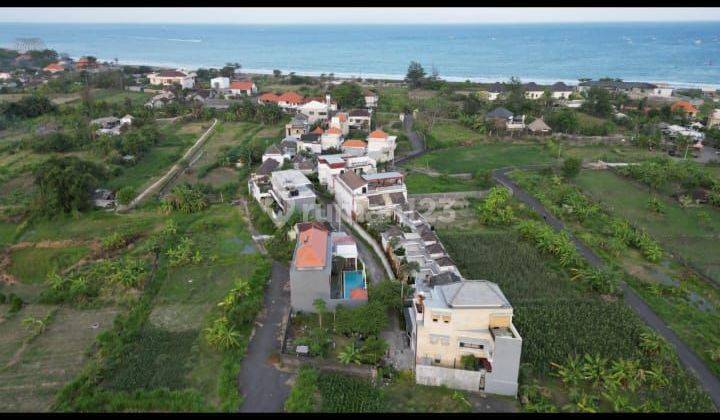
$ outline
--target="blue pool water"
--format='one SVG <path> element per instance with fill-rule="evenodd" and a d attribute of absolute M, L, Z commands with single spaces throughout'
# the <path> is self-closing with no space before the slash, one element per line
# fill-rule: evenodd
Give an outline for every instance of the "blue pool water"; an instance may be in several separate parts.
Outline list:
<path fill-rule="evenodd" d="M 349 300 L 351 291 L 356 288 L 364 288 L 364 282 L 363 277 L 361 271 L 345 271 L 344 274 L 344 298 Z"/>

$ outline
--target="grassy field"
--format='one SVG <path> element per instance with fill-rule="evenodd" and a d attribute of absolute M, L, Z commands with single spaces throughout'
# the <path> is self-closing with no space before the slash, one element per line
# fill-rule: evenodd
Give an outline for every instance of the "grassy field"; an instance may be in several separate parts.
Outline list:
<path fill-rule="evenodd" d="M 487 137 L 480 134 L 470 128 L 465 126 L 454 120 L 443 120 L 435 123 L 432 128 L 431 135 L 433 139 L 428 142 L 428 146 L 434 149 L 438 149 L 461 146 L 465 147 L 479 143 Z"/>
<path fill-rule="evenodd" d="M 494 169 L 513 165 L 517 166 L 535 164 L 544 164 L 553 162 L 553 158 L 543 146 L 536 144 L 525 144 L 495 142 L 478 144 L 470 147 L 445 149 L 430 152 L 412 161 L 409 165 L 419 167 L 428 167 L 445 174 L 460 173 L 474 173 L 478 171 Z"/>
<path fill-rule="evenodd" d="M 120 175 L 111 179 L 105 184 L 105 188 L 118 189 L 128 185 L 139 191 L 150 185 L 180 159 L 185 152 L 207 128 L 208 123 L 192 122 L 179 124 L 168 124 L 162 127 L 161 131 L 164 136 L 163 140 L 149 151 L 137 164 L 125 168 Z"/>
<path fill-rule="evenodd" d="M 406 174 L 405 181 L 409 194 L 416 194 L 435 193 L 444 192 L 469 191 L 480 189 L 474 181 L 457 178 L 444 175 L 435 177 L 422 173 L 414 171 Z"/>
<path fill-rule="evenodd" d="M 648 211 L 647 202 L 651 196 L 648 189 L 608 171 L 583 171 L 576 180 L 577 184 L 591 197 L 609 207 L 611 211 L 625 218 L 632 223 L 644 229 L 667 250 L 678 254 L 683 258 L 690 261 L 705 274 L 720 282 L 720 260 L 718 256 L 717 235 L 720 230 L 720 211 L 708 206 L 682 208 L 676 200 L 659 195 L 658 198 L 664 203 L 665 213 L 659 214 Z M 707 218 L 699 217 L 702 212 L 708 214 Z"/>

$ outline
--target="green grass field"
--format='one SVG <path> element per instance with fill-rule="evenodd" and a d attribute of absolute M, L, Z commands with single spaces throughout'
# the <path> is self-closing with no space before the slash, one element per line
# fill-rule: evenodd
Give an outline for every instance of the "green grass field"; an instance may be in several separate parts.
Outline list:
<path fill-rule="evenodd" d="M 665 214 L 659 214 L 648 211 L 647 202 L 651 195 L 648 189 L 608 171 L 583 171 L 575 181 L 591 197 L 609 207 L 611 211 L 627 219 L 632 223 L 644 229 L 668 251 L 677 253 L 683 258 L 690 261 L 705 274 L 720 282 L 720 260 L 718 256 L 717 234 L 720 230 L 720 211 L 709 206 L 682 208 L 677 201 L 665 196 L 658 195 L 665 208 Z M 700 217 L 701 212 L 707 214 L 707 218 Z"/>
<path fill-rule="evenodd" d="M 487 138 L 468 127 L 467 127 L 454 120 L 450 121 L 443 120 L 435 123 L 432 128 L 431 134 L 433 138 L 432 141 L 429 141 L 428 147 L 436 149 L 459 146 L 466 146 L 478 143 Z"/>
<path fill-rule="evenodd" d="M 40 283 L 44 282 L 48 274 L 53 271 L 59 272 L 75 263 L 88 252 L 88 248 L 83 246 L 74 246 L 76 247 L 56 248 L 35 248 L 31 247 L 22 249 L 11 253 L 11 264 L 7 271 L 13 275 L 20 281 L 24 283 Z"/>
<path fill-rule="evenodd" d="M 412 161 L 410 165 L 418 167 L 428 167 L 442 173 L 474 173 L 478 171 L 495 169 L 507 166 L 516 166 L 551 163 L 554 159 L 543 146 L 535 144 L 525 144 L 494 142 L 492 143 L 482 143 L 474 146 L 462 148 L 454 148 L 430 152 Z"/>
<path fill-rule="evenodd" d="M 447 192 L 468 191 L 481 189 L 477 184 L 471 180 L 467 180 L 451 177 L 445 175 L 437 177 L 433 177 L 429 175 L 418 172 L 409 172 L 405 178 L 405 183 L 409 194 L 421 194 Z"/>

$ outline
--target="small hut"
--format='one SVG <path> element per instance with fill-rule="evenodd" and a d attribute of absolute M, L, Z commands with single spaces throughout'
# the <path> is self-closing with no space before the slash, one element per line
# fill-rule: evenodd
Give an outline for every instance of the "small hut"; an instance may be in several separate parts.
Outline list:
<path fill-rule="evenodd" d="M 551 128 L 546 124 L 542 118 L 536 119 L 527 126 L 528 130 L 533 134 L 547 134 L 551 132 Z"/>

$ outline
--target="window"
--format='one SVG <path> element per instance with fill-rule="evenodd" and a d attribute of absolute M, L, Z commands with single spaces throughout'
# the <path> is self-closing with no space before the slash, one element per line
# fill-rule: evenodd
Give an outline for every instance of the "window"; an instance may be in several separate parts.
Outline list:
<path fill-rule="evenodd" d="M 450 321 L 451 320 L 451 316 L 449 315 L 444 315 L 443 314 L 442 319 L 445 324 L 448 324 Z"/>
<path fill-rule="evenodd" d="M 469 343 L 464 342 L 460 342 L 459 345 L 459 347 L 465 348 L 480 349 L 484 349 L 484 345 L 483 344 Z"/>
<path fill-rule="evenodd" d="M 441 355 L 435 355 L 434 359 L 434 363 L 439 364 L 442 362 Z"/>

